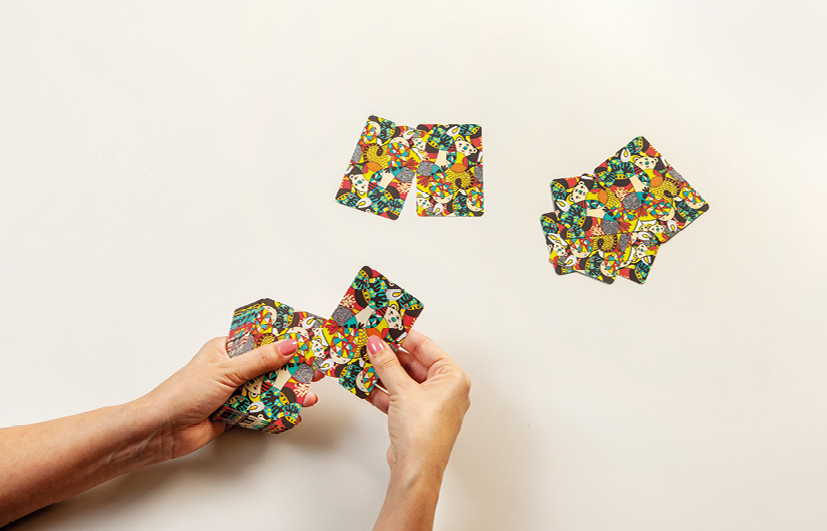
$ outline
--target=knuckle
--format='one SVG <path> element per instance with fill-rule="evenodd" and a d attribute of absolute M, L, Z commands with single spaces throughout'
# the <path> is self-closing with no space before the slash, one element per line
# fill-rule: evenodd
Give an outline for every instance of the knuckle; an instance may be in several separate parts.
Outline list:
<path fill-rule="evenodd" d="M 425 336 L 423 340 L 423 346 L 427 348 L 428 349 L 432 349 L 436 348 L 441 350 L 439 346 L 429 337 Z"/>
<path fill-rule="evenodd" d="M 209 340 L 203 345 L 202 350 L 208 349 L 212 350 L 214 349 L 220 351 L 226 351 L 226 337 L 217 337 Z"/>
<path fill-rule="evenodd" d="M 227 357 L 223 359 L 217 364 L 218 371 L 223 374 L 228 374 L 234 371 L 237 363 L 234 363 L 233 358 Z"/>
<path fill-rule="evenodd" d="M 460 396 L 467 401 L 470 394 L 471 384 L 471 380 L 469 376 L 464 372 L 460 370 L 455 377 L 455 385 L 456 393 Z"/>
<path fill-rule="evenodd" d="M 471 380 L 469 376 L 462 369 L 455 365 L 455 371 L 453 371 L 453 376 L 456 382 L 459 387 L 464 388 L 470 389 L 471 384 Z"/>
<path fill-rule="evenodd" d="M 472 381 L 470 377 L 464 372 L 462 374 L 462 378 L 463 386 L 466 392 L 470 392 L 471 387 L 472 385 Z"/>
<path fill-rule="evenodd" d="M 219 378 L 226 383 L 236 387 L 244 383 L 246 379 L 243 373 L 245 372 L 238 367 L 238 366 L 230 364 L 222 364 Z"/>
<path fill-rule="evenodd" d="M 267 366 L 272 365 L 279 354 L 277 348 L 274 344 L 268 344 L 256 349 L 256 361 L 263 367 Z"/>
<path fill-rule="evenodd" d="M 388 357 L 383 357 L 385 358 L 375 361 L 374 365 L 378 370 L 383 371 L 391 370 L 396 364 L 395 360 Z"/>
<path fill-rule="evenodd" d="M 233 368 L 226 373 L 226 376 L 231 385 L 237 387 L 243 384 L 248 380 L 238 369 Z"/>

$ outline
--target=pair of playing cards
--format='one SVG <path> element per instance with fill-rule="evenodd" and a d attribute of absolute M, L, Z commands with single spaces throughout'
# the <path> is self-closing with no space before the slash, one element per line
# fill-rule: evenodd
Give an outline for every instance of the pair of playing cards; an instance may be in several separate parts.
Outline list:
<path fill-rule="evenodd" d="M 422 216 L 454 216 L 475 217 L 484 214 L 483 195 L 482 127 L 476 124 L 420 124 L 415 128 L 399 125 L 392 121 L 370 115 L 357 143 L 336 196 L 336 201 L 343 205 L 391 219 L 398 219 L 408 194 L 416 180 L 417 196 L 417 215 Z"/>
<path fill-rule="evenodd" d="M 666 242 L 709 209 L 708 204 L 645 138 L 640 136 L 630 142 L 614 155 L 595 168 L 593 173 L 571 178 L 555 179 L 550 183 L 556 211 L 541 215 L 541 221 L 552 264 L 560 275 L 576 271 L 610 284 L 618 275 L 641 284 L 646 281 L 660 246 Z"/>
<path fill-rule="evenodd" d="M 377 335 L 395 350 L 404 339 L 423 309 L 420 301 L 376 271 L 366 266 L 361 269 L 330 318 L 326 319 L 311 313 L 297 310 L 290 306 L 270 299 L 262 299 L 234 311 L 227 344 L 228 354 L 232 357 L 242 355 L 259 346 L 287 339 L 295 339 L 299 347 L 293 358 L 281 368 L 252 379 L 237 389 L 224 405 L 210 417 L 214 420 L 272 433 L 284 432 L 300 422 L 299 414 L 316 370 L 337 379 L 342 386 L 360 398 L 366 398 L 376 384 L 377 377 L 366 350 L 368 337 Z"/>

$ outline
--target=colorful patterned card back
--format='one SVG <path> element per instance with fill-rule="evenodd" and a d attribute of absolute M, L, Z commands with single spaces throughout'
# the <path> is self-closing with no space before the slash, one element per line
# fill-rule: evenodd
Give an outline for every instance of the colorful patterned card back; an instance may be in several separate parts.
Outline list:
<path fill-rule="evenodd" d="M 587 174 L 577 177 L 552 180 L 551 187 L 556 211 L 540 216 L 552 264 L 559 275 L 577 271 L 610 284 L 617 275 L 641 284 L 645 282 L 660 246 L 709 209 L 708 205 L 677 171 L 642 136 L 636 138 L 594 170 L 594 174 Z"/>
<path fill-rule="evenodd" d="M 242 355 L 259 346 L 287 339 L 295 339 L 299 345 L 296 354 L 284 367 L 252 379 L 237 389 L 224 405 L 212 415 L 211 419 L 254 429 L 278 433 L 291 428 L 299 422 L 299 413 L 313 376 L 313 354 L 311 343 L 315 333 L 323 327 L 324 319 L 310 313 L 298 311 L 287 305 L 268 299 L 263 299 L 237 309 L 234 313 L 226 348 L 230 357 Z"/>
<path fill-rule="evenodd" d="M 324 334 L 331 346 L 331 358 L 322 363 L 317 362 L 316 367 L 327 375 L 337 377 L 341 385 L 363 399 L 369 394 L 376 382 L 376 374 L 369 360 L 366 348 L 368 336 L 377 335 L 395 350 L 404 339 L 423 309 L 423 304 L 399 286 L 366 265 L 359 272 L 332 315 Z"/>
<path fill-rule="evenodd" d="M 617 265 L 625 253 L 625 247 L 621 247 L 620 242 L 610 242 L 608 248 L 603 249 L 602 241 L 597 241 L 593 238 L 581 236 L 572 237 L 569 233 L 567 227 L 560 222 L 557 213 L 553 212 L 541 215 L 541 221 L 550 255 L 549 258 L 558 274 L 568 274 L 576 271 L 606 283 L 613 283 L 616 275 Z"/>
<path fill-rule="evenodd" d="M 598 186 L 605 191 L 606 203 L 612 202 L 612 196 L 622 203 L 621 219 L 631 224 L 630 231 L 649 231 L 663 244 L 709 209 L 708 204 L 642 135 L 631 141 L 614 155 L 595 168 L 594 175 Z"/>
<path fill-rule="evenodd" d="M 294 356 L 284 367 L 250 380 L 236 390 L 224 405 L 211 415 L 211 419 L 248 428 L 275 433 L 286 431 L 300 422 L 300 412 L 316 369 L 337 379 L 344 388 L 360 398 L 367 398 L 376 383 L 377 377 L 366 352 L 367 338 L 372 335 L 380 337 L 396 351 L 423 309 L 422 303 L 379 273 L 365 266 L 359 272 L 329 320 L 310 313 L 301 311 L 270 299 L 263 299 L 237 309 L 234 313 L 227 341 L 227 351 L 230 357 L 242 355 L 259 346 L 287 339 L 295 339 L 299 347 Z"/>
<path fill-rule="evenodd" d="M 644 231 L 619 233 L 599 236 L 585 236 L 575 235 L 563 224 L 559 222 L 558 213 L 553 212 L 541 215 L 541 222 L 549 252 L 549 259 L 555 268 L 555 272 L 562 275 L 574 272 L 579 272 L 611 285 L 617 275 L 639 283 L 645 282 L 659 247 L 659 243 L 654 234 Z"/>
<path fill-rule="evenodd" d="M 375 116 L 370 116 L 358 141 L 336 196 L 336 201 L 343 205 L 391 219 L 398 219 L 413 181 L 418 162 L 411 147 L 411 140 L 419 135 L 406 126 L 398 126 L 392 121 Z"/>
<path fill-rule="evenodd" d="M 399 125 L 392 121 L 372 115 L 368 119 L 358 141 L 336 195 L 336 201 L 343 205 L 391 219 L 398 219 L 415 177 L 417 189 L 417 213 L 421 216 L 454 216 L 477 217 L 484 213 L 483 186 L 482 127 L 476 124 L 421 124 L 416 129 Z"/>
<path fill-rule="evenodd" d="M 423 140 L 414 145 L 415 151 L 420 160 L 417 173 L 417 215 L 422 216 L 457 216 L 474 217 L 484 215 L 483 194 L 483 173 L 482 128 L 476 124 L 421 124 L 417 126 Z"/>

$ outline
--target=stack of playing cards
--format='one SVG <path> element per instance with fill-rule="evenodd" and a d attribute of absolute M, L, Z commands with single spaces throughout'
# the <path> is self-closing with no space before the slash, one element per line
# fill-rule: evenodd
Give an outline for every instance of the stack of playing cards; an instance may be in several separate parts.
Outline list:
<path fill-rule="evenodd" d="M 552 180 L 551 187 L 556 210 L 540 216 L 552 264 L 560 275 L 576 271 L 607 283 L 612 283 L 617 275 L 641 284 L 646 280 L 660 246 L 708 210 L 709 206 L 689 184 L 641 135 L 631 141 L 618 152 L 596 168 L 593 173 L 571 178 Z"/>
<path fill-rule="evenodd" d="M 415 179 L 417 188 L 417 214 L 421 216 L 455 216 L 474 217 L 483 215 L 482 127 L 475 124 L 421 124 L 415 128 L 398 125 L 394 122 L 375 116 L 370 116 L 358 141 L 336 196 L 336 201 L 343 205 L 391 219 L 397 219 Z"/>
<path fill-rule="evenodd" d="M 308 312 L 298 311 L 288 305 L 265 298 L 234 311 L 226 349 L 231 357 L 242 355 L 259 346 L 287 339 L 297 340 L 298 349 L 294 357 L 283 367 L 248 381 L 236 390 L 227 402 L 210 417 L 214 420 L 278 434 L 293 427 L 301 421 L 299 413 L 316 369 L 338 379 L 342 386 L 360 398 L 367 398 L 376 383 L 377 378 L 366 349 L 368 336 L 376 335 L 394 349 L 402 342 L 423 309 L 421 302 L 379 273 L 366 266 L 361 269 L 330 318 L 325 319 Z"/>

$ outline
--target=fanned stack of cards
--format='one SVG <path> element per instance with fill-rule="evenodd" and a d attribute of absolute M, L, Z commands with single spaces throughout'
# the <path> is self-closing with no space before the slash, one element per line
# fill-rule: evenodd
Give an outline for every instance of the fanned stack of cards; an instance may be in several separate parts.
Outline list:
<path fill-rule="evenodd" d="M 422 216 L 455 216 L 474 217 L 483 215 L 482 128 L 476 124 L 422 124 L 414 128 L 398 125 L 393 121 L 370 115 L 358 141 L 336 196 L 336 201 L 343 205 L 391 219 L 398 219 L 415 178 L 417 189 L 417 215 Z"/>
<path fill-rule="evenodd" d="M 420 301 L 376 271 L 366 266 L 361 269 L 330 318 L 325 319 L 311 313 L 300 311 L 271 299 L 263 299 L 238 309 L 234 313 L 227 344 L 228 354 L 232 357 L 244 354 L 259 346 L 287 339 L 295 339 L 298 345 L 297 353 L 284 367 L 250 380 L 236 390 L 227 402 L 210 417 L 214 420 L 272 433 L 287 431 L 301 421 L 299 414 L 315 371 L 319 370 L 327 376 L 336 377 L 342 386 L 360 398 L 367 398 L 376 383 L 377 378 L 366 349 L 368 336 L 377 335 L 396 351 L 423 309 Z"/>
<path fill-rule="evenodd" d="M 540 217 L 552 263 L 558 275 L 579 272 L 606 283 L 612 283 L 617 275 L 641 284 L 646 281 L 659 247 L 708 210 L 708 204 L 644 137 L 640 136 L 631 141 L 618 152 L 596 168 L 593 173 L 571 178 L 552 180 L 551 187 L 556 210 Z"/>

